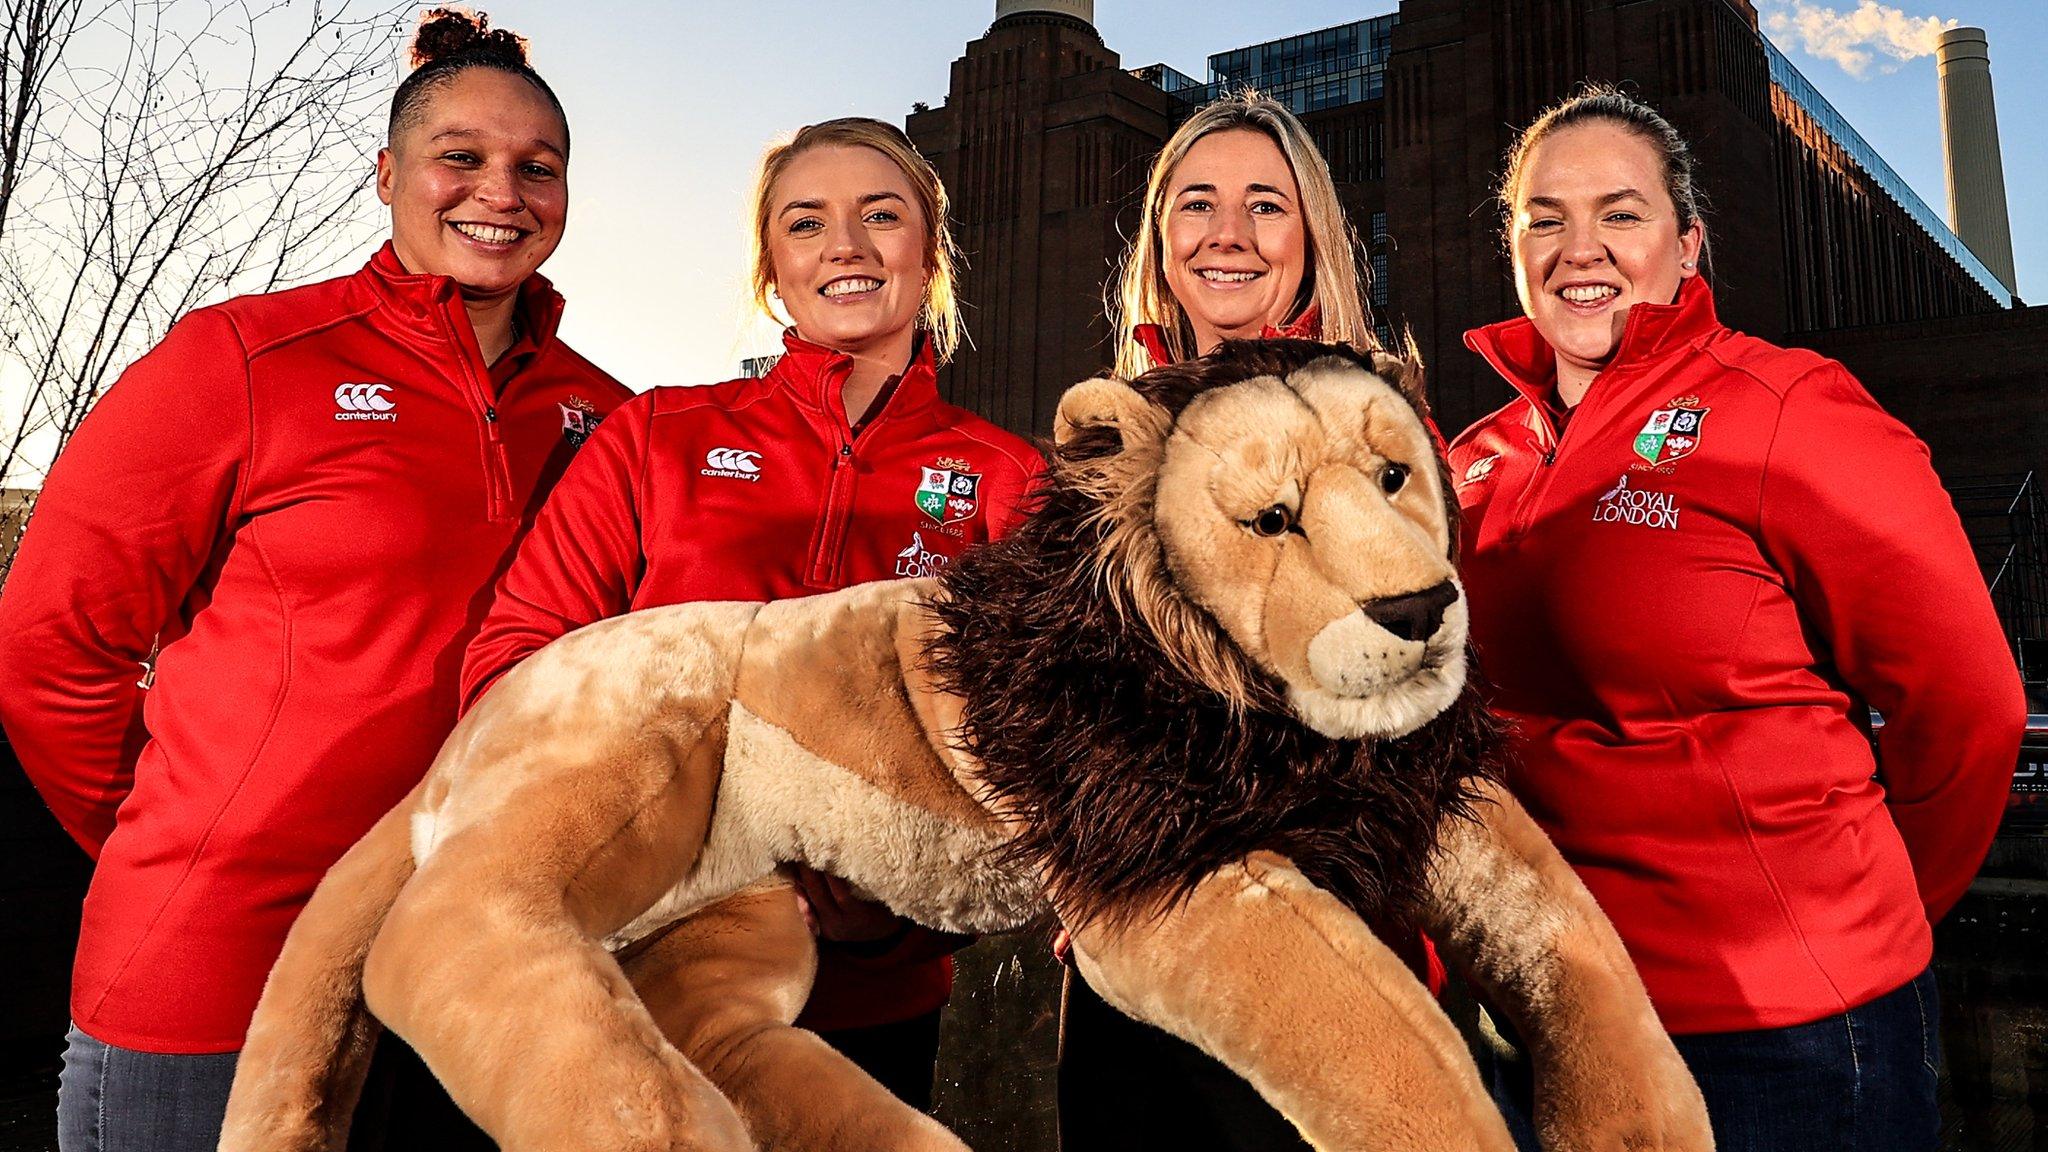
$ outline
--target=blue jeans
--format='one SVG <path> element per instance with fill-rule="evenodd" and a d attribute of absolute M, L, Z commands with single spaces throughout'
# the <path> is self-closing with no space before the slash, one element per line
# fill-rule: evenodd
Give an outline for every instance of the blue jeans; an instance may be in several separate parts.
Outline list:
<path fill-rule="evenodd" d="M 109 1045 L 82 1033 L 75 1026 L 68 1032 L 58 1097 L 58 1139 L 60 1152 L 214 1152 L 218 1144 L 238 1054 L 170 1055 L 139 1052 Z"/>
<path fill-rule="evenodd" d="M 1940 1062 L 1938 999 L 1931 967 L 1902 987 L 1854 1010 L 1807 1024 L 1757 1031 L 1684 1035 L 1672 1038 L 1704 1094 L 1718 1152 L 1933 1152 L 1939 1145 L 1940 1116 L 1935 1094 Z M 1530 1077 L 1527 1063 L 1493 1059 L 1489 1071 L 1490 1087 L 1522 1152 L 1538 1152 L 1530 1116 Z"/>
<path fill-rule="evenodd" d="M 184 1055 L 144 1053 L 106 1044 L 71 1028 L 59 1087 L 58 1126 L 60 1152 L 216 1152 L 238 1054 Z M 381 1036 L 348 1137 L 348 1152 L 487 1152 L 496 1146 L 459 1111 L 416 1055 L 393 1035 Z"/>

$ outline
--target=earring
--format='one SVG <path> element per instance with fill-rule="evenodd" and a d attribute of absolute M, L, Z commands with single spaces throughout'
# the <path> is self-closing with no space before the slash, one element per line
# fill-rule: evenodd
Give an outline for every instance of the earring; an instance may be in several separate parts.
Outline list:
<path fill-rule="evenodd" d="M 1683 261 L 1681 267 L 1687 270 L 1692 270 L 1696 268 L 1696 261 Z"/>

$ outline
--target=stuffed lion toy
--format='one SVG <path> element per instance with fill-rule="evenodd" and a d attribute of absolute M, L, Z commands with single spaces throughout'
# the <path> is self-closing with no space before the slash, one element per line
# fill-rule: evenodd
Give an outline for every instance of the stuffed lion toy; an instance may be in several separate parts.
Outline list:
<path fill-rule="evenodd" d="M 804 600 L 680 605 L 611 618 L 559 639 L 507 674 L 456 728 L 420 787 L 331 870 L 298 921 L 270 978 L 240 1059 L 222 1148 L 231 1152 L 340 1150 L 380 1021 L 412 1044 L 470 1117 L 513 1152 L 776 1148 L 816 1152 L 963 1147 L 793 1022 L 809 991 L 816 949 L 777 867 L 797 862 L 840 877 L 921 925 L 987 934 L 1054 919 L 1071 933 L 1078 972 L 1117 1009 L 1195 1043 L 1245 1078 L 1320 1150 L 1513 1149 L 1457 1031 L 1386 941 L 1424 930 L 1526 1037 L 1538 1081 L 1540 1133 L 1549 1149 L 1710 1149 L 1704 1106 L 1610 925 L 1538 828 L 1496 781 L 1501 741 L 1467 673 L 1466 603 L 1454 572 L 1457 507 L 1420 411 L 1419 381 L 1400 361 L 1302 341 L 1233 342 L 1191 364 L 1076 385 L 1062 398 L 1042 505 L 1019 530 L 932 579 L 874 583 Z"/>

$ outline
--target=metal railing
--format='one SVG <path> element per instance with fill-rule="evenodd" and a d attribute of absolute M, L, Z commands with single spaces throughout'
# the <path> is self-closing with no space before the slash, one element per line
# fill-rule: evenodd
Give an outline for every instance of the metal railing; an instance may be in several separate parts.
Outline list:
<path fill-rule="evenodd" d="M 1958 479 L 1948 489 L 1969 538 L 2027 687 L 2037 692 L 2048 688 L 2048 527 L 2041 522 L 2048 506 L 2034 472 Z"/>

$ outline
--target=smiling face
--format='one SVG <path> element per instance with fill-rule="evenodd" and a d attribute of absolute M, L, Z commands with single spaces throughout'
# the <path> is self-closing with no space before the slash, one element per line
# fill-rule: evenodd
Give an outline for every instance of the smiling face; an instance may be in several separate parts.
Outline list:
<path fill-rule="evenodd" d="M 1308 241 L 1296 178 L 1280 148 L 1262 132 L 1244 128 L 1214 132 L 1196 141 L 1169 177 L 1161 232 L 1167 285 L 1191 323 L 1199 353 L 1206 353 L 1224 338 L 1255 337 L 1268 325 L 1284 325 L 1295 306 L 1307 266 Z"/>
<path fill-rule="evenodd" d="M 1683 281 L 1694 275 L 1704 232 L 1698 220 L 1681 230 L 1658 151 L 1640 135 L 1612 122 L 1595 120 L 1556 130 L 1537 143 L 1527 157 L 1511 210 L 1510 241 L 1518 290 L 1524 310 L 1556 354 L 1560 393 L 1570 404 L 1617 352 L 1629 308 L 1639 302 L 1672 303 Z"/>
<path fill-rule="evenodd" d="M 893 363 L 907 362 L 924 296 L 929 229 L 907 175 L 882 152 L 862 146 L 817 146 L 791 158 L 771 188 L 767 243 L 776 292 L 802 338 L 852 355 L 885 351 Z"/>
<path fill-rule="evenodd" d="M 471 303 L 509 297 L 552 253 L 560 241 L 567 215 L 566 128 L 546 97 L 523 78 L 494 69 L 473 67 L 456 74 L 427 97 L 417 118 L 405 126 L 379 154 L 377 186 L 380 199 L 391 207 L 393 247 L 401 263 L 412 273 L 451 277 Z"/>

